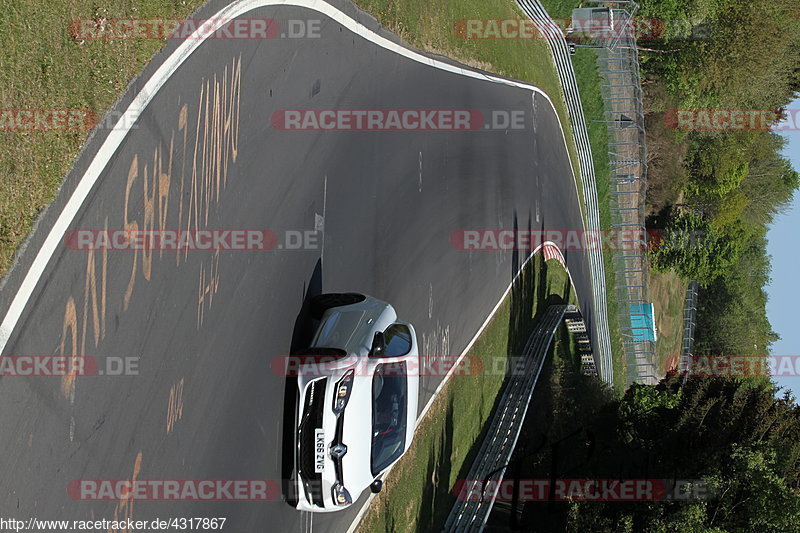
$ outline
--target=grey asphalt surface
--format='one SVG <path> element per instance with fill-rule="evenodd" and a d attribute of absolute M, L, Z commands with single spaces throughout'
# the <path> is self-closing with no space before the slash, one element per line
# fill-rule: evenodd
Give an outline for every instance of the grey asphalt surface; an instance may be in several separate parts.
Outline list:
<path fill-rule="evenodd" d="M 152 174 L 154 151 L 160 146 L 162 172 L 170 175 L 168 193 L 154 206 L 155 220 L 163 215 L 166 228 L 185 227 L 194 207 L 191 191 L 192 158 L 201 163 L 226 148 L 201 139 L 198 155 L 193 155 L 201 90 L 230 75 L 231 63 L 242 58 L 237 155 L 227 166 L 227 186 L 199 185 L 201 228 L 267 228 L 283 243 L 285 231 L 312 231 L 324 213 L 324 230 L 319 249 L 254 251 L 192 252 L 176 261 L 176 253 L 153 254 L 150 279 L 145 279 L 139 254 L 128 306 L 124 304 L 134 262 L 132 252 L 110 251 L 107 258 L 105 330 L 94 345 L 92 292 L 86 290 L 87 252 L 58 248 L 2 355 L 59 354 L 72 343 L 68 302 L 74 301 L 77 350 L 103 363 L 109 357 L 139 357 L 139 375 L 77 377 L 72 402 L 58 378 L 0 377 L 0 516 L 80 520 L 131 515 L 138 520 L 173 517 L 227 517 L 225 532 L 300 530 L 302 515 L 283 502 L 134 502 L 132 511 L 116 502 L 76 502 L 66 493 L 68 482 L 78 479 L 130 479 L 140 453 L 139 479 L 281 479 L 284 379 L 271 370 L 270 361 L 302 343 L 310 327 L 302 306 L 310 292 L 361 291 L 393 303 L 400 316 L 414 324 L 424 353 L 458 354 L 465 348 L 507 287 L 516 270 L 512 252 L 465 252 L 452 249 L 449 238 L 454 230 L 481 228 L 582 228 L 575 187 L 556 115 L 539 95 L 533 112 L 530 91 L 463 77 L 424 66 L 376 46 L 314 12 L 282 6 L 249 12 L 251 18 L 322 19 L 320 39 L 209 40 L 196 51 L 157 95 L 111 161 L 71 228 L 123 228 L 128 171 L 136 156 L 141 175 L 132 182 L 127 219 L 145 223 L 143 168 Z M 270 126 L 274 110 L 304 108 L 525 110 L 525 130 L 454 132 L 287 132 Z M 95 134 L 1 290 L 0 313 L 2 317 L 32 256 L 105 133 Z M 580 252 L 565 253 L 588 323 L 592 323 L 591 288 L 586 256 Z M 313 517 L 314 530 L 345 531 L 366 494 L 349 511 Z M 420 409 L 426 404 L 441 378 L 425 377 L 421 387 Z M 199 292 L 209 277 L 218 284 L 206 293 L 201 324 L 198 318 Z M 102 294 L 101 253 L 94 254 L 98 294 Z M 375 22 L 342 3 L 344 9 L 377 30 Z M 180 105 L 187 104 L 187 127 L 180 128 Z M 208 220 L 203 219 L 204 191 L 209 191 Z"/>

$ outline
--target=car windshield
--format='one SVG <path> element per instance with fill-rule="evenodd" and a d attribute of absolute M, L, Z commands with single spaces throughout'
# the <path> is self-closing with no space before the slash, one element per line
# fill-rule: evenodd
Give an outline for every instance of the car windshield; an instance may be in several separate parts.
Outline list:
<path fill-rule="evenodd" d="M 407 399 L 407 379 L 405 362 L 381 364 L 377 366 L 372 383 L 372 431 L 371 468 L 373 476 L 377 476 L 396 460 L 403 453 L 405 444 Z"/>
<path fill-rule="evenodd" d="M 386 347 L 383 356 L 400 356 L 408 354 L 412 346 L 410 329 L 404 324 L 393 324 L 387 328 L 384 334 Z"/>

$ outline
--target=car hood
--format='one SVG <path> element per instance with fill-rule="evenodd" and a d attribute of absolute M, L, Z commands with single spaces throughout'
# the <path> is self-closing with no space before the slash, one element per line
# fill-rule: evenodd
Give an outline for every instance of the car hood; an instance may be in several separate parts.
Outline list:
<path fill-rule="evenodd" d="M 343 484 L 351 494 L 354 499 L 358 498 L 361 492 L 371 484 L 374 478 L 371 471 L 372 411 L 371 377 L 365 376 L 357 376 L 354 380 L 354 384 L 348 404 L 344 411 L 342 441 L 347 447 L 347 452 L 342 460 Z"/>

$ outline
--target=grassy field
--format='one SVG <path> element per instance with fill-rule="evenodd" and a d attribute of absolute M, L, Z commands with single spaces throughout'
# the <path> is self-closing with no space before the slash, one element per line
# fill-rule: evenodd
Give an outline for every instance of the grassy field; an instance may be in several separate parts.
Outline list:
<path fill-rule="evenodd" d="M 573 9 L 580 6 L 582 2 L 579 0 L 540 0 L 542 4 L 547 10 L 549 15 L 554 19 L 562 19 L 571 20 L 572 12 Z"/>
<path fill-rule="evenodd" d="M 484 372 L 474 376 L 455 375 L 444 388 L 417 429 L 415 439 L 409 451 L 393 469 L 384 484 L 384 490 L 373 502 L 359 529 L 368 532 L 401 531 L 440 531 L 455 500 L 452 489 L 457 480 L 466 476 L 484 432 L 486 423 L 494 408 L 503 383 L 503 372 L 493 370 L 499 368 L 504 371 L 508 355 L 520 354 L 537 319 L 551 304 L 575 302 L 568 275 L 556 261 L 545 262 L 540 253 L 528 264 L 512 290 L 468 354 L 482 360 Z"/>
<path fill-rule="evenodd" d="M 594 51 L 579 49 L 573 57 L 573 63 L 581 95 L 595 165 L 601 225 L 603 229 L 611 226 L 610 204 L 611 182 L 610 178 L 611 172 L 608 155 L 606 125 L 597 121 L 604 119 L 604 110 L 599 77 Z M 661 274 L 651 270 L 649 274 L 649 299 L 654 303 L 658 336 L 656 348 L 657 367 L 661 372 L 668 357 L 680 353 L 682 338 L 683 303 L 686 285 L 674 274 Z M 618 320 L 619 306 L 614 289 L 608 289 L 607 294 L 609 324 L 611 332 L 612 351 L 615 355 L 614 362 L 615 389 L 619 394 L 626 388 L 625 379 L 626 371 Z M 611 251 L 604 251 L 607 287 L 615 287 L 615 272 Z M 562 5 L 566 2 L 555 2 Z"/>
<path fill-rule="evenodd" d="M 99 4 L 95 2 L 31 0 L 0 0 L 0 109 L 89 109 L 101 118 L 124 91 L 128 83 L 163 45 L 163 41 L 138 39 L 120 40 L 75 40 L 70 33 L 70 22 L 76 19 L 143 18 L 182 18 L 192 13 L 204 0 L 107 0 Z M 88 131 L 54 131 L 24 132 L 0 131 L 0 277 L 8 269 L 16 249 L 26 236 L 40 211 L 50 203 L 88 135 Z"/>

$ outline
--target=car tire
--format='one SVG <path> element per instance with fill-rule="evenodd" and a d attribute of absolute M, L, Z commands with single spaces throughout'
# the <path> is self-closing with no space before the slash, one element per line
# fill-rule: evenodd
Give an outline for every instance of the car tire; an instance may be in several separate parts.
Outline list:
<path fill-rule="evenodd" d="M 365 300 L 366 296 L 356 293 L 325 293 L 313 297 L 310 302 L 310 312 L 313 319 L 320 320 L 325 311 L 332 308 L 354 304 Z"/>

